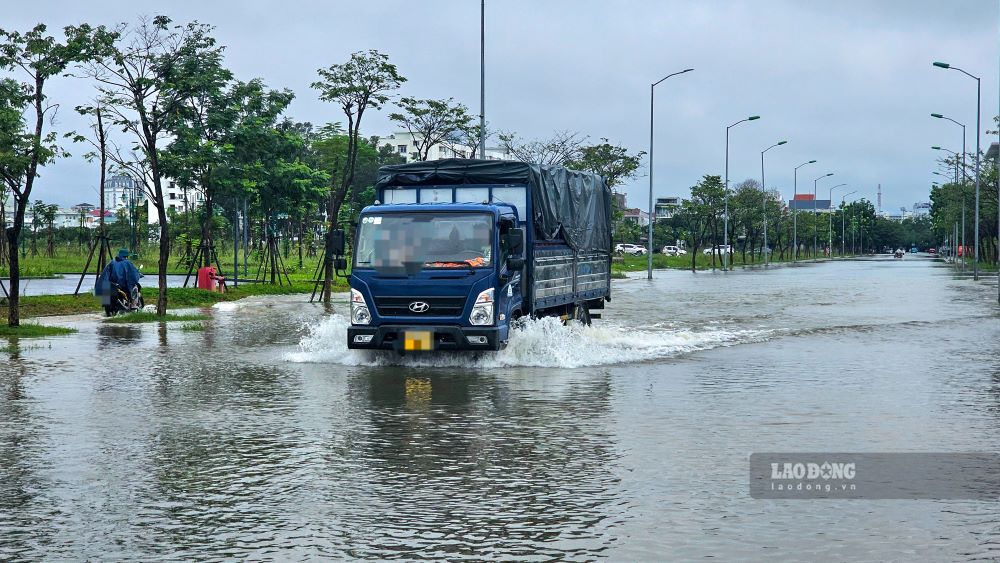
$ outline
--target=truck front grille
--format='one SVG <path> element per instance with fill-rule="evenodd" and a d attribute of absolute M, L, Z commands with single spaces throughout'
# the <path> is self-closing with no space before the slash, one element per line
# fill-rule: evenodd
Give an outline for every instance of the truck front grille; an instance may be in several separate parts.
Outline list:
<path fill-rule="evenodd" d="M 375 297 L 375 305 L 379 315 L 385 317 L 403 316 L 410 317 L 426 316 L 431 317 L 455 317 L 460 315 L 465 305 L 466 297 L 394 297 Z M 429 306 L 422 312 L 415 312 L 410 309 L 411 303 L 425 303 Z"/>

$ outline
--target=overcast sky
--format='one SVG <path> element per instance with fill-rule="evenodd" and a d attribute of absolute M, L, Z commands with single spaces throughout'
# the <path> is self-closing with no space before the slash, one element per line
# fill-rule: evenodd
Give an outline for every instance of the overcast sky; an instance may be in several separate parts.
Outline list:
<path fill-rule="evenodd" d="M 595 140 L 605 137 L 634 151 L 649 150 L 649 84 L 672 72 L 693 66 L 696 70 L 656 86 L 655 196 L 686 195 L 703 174 L 724 174 L 726 126 L 754 113 L 762 119 L 732 128 L 730 142 L 730 181 L 760 177 L 760 151 L 781 139 L 789 143 L 767 152 L 766 185 L 791 197 L 794 166 L 813 158 L 820 162 L 799 169 L 799 192 L 812 192 L 814 178 L 831 171 L 836 176 L 820 181 L 820 195 L 839 182 L 874 201 L 878 183 L 883 187 L 883 209 L 892 210 L 927 199 L 937 154 L 930 145 L 961 150 L 961 128 L 928 115 L 940 112 L 968 125 L 970 151 L 975 146 L 976 82 L 960 73 L 931 67 L 932 60 L 946 61 L 982 77 L 983 130 L 993 129 L 992 117 L 998 113 L 998 2 L 994 0 L 680 1 L 486 0 L 486 114 L 491 126 L 530 138 L 546 137 L 556 130 L 574 130 Z M 261 78 L 271 87 L 292 89 L 298 95 L 288 111 L 294 119 L 318 124 L 344 120 L 337 106 L 319 101 L 309 84 L 316 79 L 316 69 L 346 60 L 353 51 L 374 48 L 386 53 L 408 80 L 400 94 L 430 98 L 454 97 L 479 114 L 479 1 L 463 0 L 348 2 L 251 1 L 215 2 L 176 0 L 171 2 L 46 0 L 5 5 L 0 27 L 23 30 L 43 21 L 53 32 L 70 23 L 110 24 L 164 12 L 178 22 L 197 20 L 214 25 L 229 66 L 240 79 Z M 76 156 L 44 168 L 33 197 L 66 205 L 97 201 L 98 171 Z M 59 132 L 87 127 L 70 109 L 94 94 L 84 79 L 58 78 L 48 88 L 49 96 L 63 107 L 54 126 Z M 384 112 L 364 115 L 363 134 L 387 135 L 395 130 Z M 624 187 L 631 206 L 645 206 L 649 177 L 644 176 Z M 983 151 L 996 137 L 982 134 Z M 70 149 L 77 155 L 87 152 L 79 145 Z"/>

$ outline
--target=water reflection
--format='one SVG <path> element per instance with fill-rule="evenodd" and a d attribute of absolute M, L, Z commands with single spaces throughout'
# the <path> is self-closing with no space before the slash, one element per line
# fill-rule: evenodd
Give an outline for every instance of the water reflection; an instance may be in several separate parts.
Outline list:
<path fill-rule="evenodd" d="M 559 391 L 528 396 L 508 385 L 508 378 L 482 374 L 459 374 L 429 370 L 410 375 L 397 369 L 357 374 L 350 379 L 351 395 L 368 395 L 367 422 L 352 440 L 364 448 L 351 454 L 362 459 L 365 479 L 379 493 L 376 510 L 349 511 L 348 523 L 363 527 L 379 522 L 378 533 L 351 553 L 367 558 L 392 553 L 402 556 L 449 557 L 533 552 L 543 558 L 592 558 L 603 552 L 611 540 L 604 532 L 625 517 L 618 504 L 615 441 L 607 429 L 610 386 L 608 373 L 575 378 Z M 535 384 L 550 376 L 537 372 L 520 376 Z"/>

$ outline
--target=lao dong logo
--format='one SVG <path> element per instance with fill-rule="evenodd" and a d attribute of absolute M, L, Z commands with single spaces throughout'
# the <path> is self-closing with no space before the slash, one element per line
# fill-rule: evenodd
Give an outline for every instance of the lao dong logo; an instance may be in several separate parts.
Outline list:
<path fill-rule="evenodd" d="M 856 473 L 855 463 L 833 463 L 826 461 L 821 464 L 812 462 L 798 463 L 771 463 L 771 479 L 776 480 L 854 480 Z"/>

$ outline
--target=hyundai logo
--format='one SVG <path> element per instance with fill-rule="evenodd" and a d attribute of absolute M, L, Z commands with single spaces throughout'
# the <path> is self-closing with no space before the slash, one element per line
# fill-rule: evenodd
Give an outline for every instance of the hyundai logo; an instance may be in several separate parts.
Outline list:
<path fill-rule="evenodd" d="M 418 313 L 425 313 L 430 309 L 430 305 L 428 303 L 421 301 L 415 301 L 410 303 L 408 307 L 411 312 Z"/>

